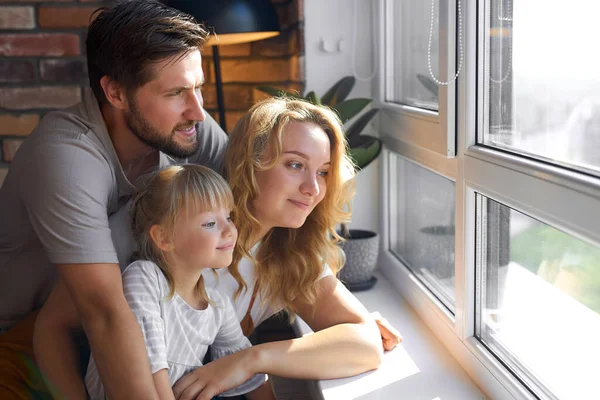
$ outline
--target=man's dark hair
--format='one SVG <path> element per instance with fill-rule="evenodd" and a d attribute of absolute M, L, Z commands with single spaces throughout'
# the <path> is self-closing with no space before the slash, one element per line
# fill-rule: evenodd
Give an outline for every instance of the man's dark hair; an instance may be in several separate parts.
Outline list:
<path fill-rule="evenodd" d="M 167 6 L 155 0 L 122 0 L 109 7 L 100 8 L 96 17 L 90 24 L 86 41 L 88 72 L 91 87 L 98 101 L 105 103 L 106 99 L 99 81 L 105 74 L 129 91 L 133 91 L 153 79 L 152 64 L 177 55 L 183 56 L 191 51 L 201 49 L 209 33 L 189 15 Z"/>

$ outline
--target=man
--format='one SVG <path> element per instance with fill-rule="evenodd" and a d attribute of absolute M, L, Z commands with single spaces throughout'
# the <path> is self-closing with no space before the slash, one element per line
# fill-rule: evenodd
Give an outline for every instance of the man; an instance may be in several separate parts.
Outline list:
<path fill-rule="evenodd" d="M 122 2 L 103 10 L 90 25 L 86 45 L 91 91 L 86 92 L 82 102 L 66 110 L 49 113 L 20 148 L 0 192 L 0 333 L 0 399 L 28 399 L 26 391 L 39 389 L 30 373 L 25 369 L 32 358 L 32 334 L 36 316 L 32 313 L 44 305 L 51 291 L 55 288 L 39 316 L 36 329 L 36 346 L 50 346 L 57 357 L 75 358 L 73 351 L 57 334 L 68 315 L 76 315 L 86 334 L 111 399 L 157 399 L 140 329 L 123 296 L 118 261 L 108 217 L 119 211 L 132 195 L 136 179 L 148 170 L 174 163 L 194 162 L 219 170 L 227 140 L 226 135 L 204 111 L 200 89 L 204 79 L 200 49 L 207 36 L 206 31 L 188 16 L 152 0 Z M 60 383 L 64 376 L 50 376 L 51 382 Z M 66 310 L 65 303 L 77 310 Z"/>

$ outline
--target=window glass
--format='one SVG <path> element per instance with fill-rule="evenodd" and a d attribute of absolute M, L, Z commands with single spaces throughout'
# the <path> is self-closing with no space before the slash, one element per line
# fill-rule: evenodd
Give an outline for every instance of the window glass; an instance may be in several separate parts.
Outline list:
<path fill-rule="evenodd" d="M 600 13 L 600 2 L 593 0 L 575 0 L 567 2 L 540 0 L 488 0 L 486 10 L 489 20 L 489 28 L 485 42 L 488 46 L 485 71 L 486 107 L 484 134 L 480 139 L 482 143 L 595 174 L 600 174 L 600 65 L 600 53 L 594 50 L 597 40 L 597 20 Z"/>
<path fill-rule="evenodd" d="M 454 313 L 455 299 L 455 291 L 454 287 L 455 271 L 454 263 L 455 253 L 455 182 L 430 171 L 393 153 L 395 177 L 398 190 L 390 200 L 392 207 L 392 252 L 402 260 L 411 270 L 444 304 L 450 311 Z"/>
<path fill-rule="evenodd" d="M 407 0 L 405 1 L 391 1 L 390 5 L 392 9 L 393 21 L 391 28 L 391 37 L 387 37 L 391 42 L 389 60 L 392 64 L 388 66 L 390 81 L 390 89 L 386 96 L 387 101 L 438 111 L 438 86 L 430 76 L 428 64 L 428 52 L 431 21 L 431 2 L 419 0 Z M 433 14 L 433 29 L 431 41 L 430 59 L 432 72 L 439 80 L 439 7 L 435 7 Z"/>
<path fill-rule="evenodd" d="M 478 312 L 477 335 L 496 354 L 524 381 L 539 392 L 549 391 L 562 399 L 590 399 L 598 396 L 596 363 L 600 356 L 598 341 L 600 334 L 600 249 L 491 199 L 478 195 L 478 236 L 481 240 L 478 271 Z"/>

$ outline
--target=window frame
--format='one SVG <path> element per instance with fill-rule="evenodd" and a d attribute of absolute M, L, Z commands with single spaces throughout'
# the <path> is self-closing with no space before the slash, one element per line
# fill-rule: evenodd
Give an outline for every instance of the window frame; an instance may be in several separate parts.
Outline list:
<path fill-rule="evenodd" d="M 387 39 L 393 35 L 392 27 L 395 22 L 393 18 L 392 7 L 393 0 L 379 0 L 379 9 L 383 10 L 379 32 L 379 43 L 383 43 L 384 51 L 379 52 L 379 78 L 375 87 L 374 104 L 382 109 L 380 120 L 381 124 L 380 130 L 383 140 L 387 147 L 399 153 L 410 152 L 410 148 L 415 146 L 435 153 L 445 158 L 452 158 L 456 156 L 455 108 L 456 88 L 456 81 L 444 86 L 440 86 L 437 112 L 412 106 L 389 102 L 386 98 L 386 94 L 390 86 L 388 79 L 391 75 L 389 71 L 392 67 L 393 59 L 388 60 L 386 56 L 393 53 L 392 41 Z M 456 54 L 456 0 L 450 0 L 446 2 L 436 2 L 439 10 L 439 67 L 440 75 L 438 79 L 445 81 L 455 76 Z"/>
<path fill-rule="evenodd" d="M 527 388 L 475 337 L 476 267 L 477 252 L 476 221 L 476 193 L 486 196 L 589 243 L 600 247 L 600 225 L 595 226 L 589 215 L 600 208 L 600 178 L 477 143 L 477 134 L 483 130 L 485 104 L 483 100 L 486 39 L 484 6 L 491 0 L 462 0 L 464 58 L 462 71 L 456 82 L 456 92 L 452 98 L 456 99 L 454 111 L 457 118 L 448 126 L 456 126 L 456 158 L 450 158 L 436 150 L 436 146 L 423 146 L 421 141 L 405 131 L 411 129 L 426 129 L 429 122 L 419 121 L 420 115 L 409 107 L 386 103 L 382 96 L 385 86 L 385 51 L 380 52 L 378 83 L 375 87 L 382 111 L 379 123 L 382 138 L 387 148 L 382 155 L 382 229 L 381 268 L 384 273 L 428 325 L 441 342 L 485 393 L 495 398 L 536 399 L 535 395 Z M 455 316 L 449 312 L 390 250 L 392 226 L 391 204 L 396 202 L 394 171 L 390 169 L 390 150 L 416 163 L 456 182 L 455 293 Z M 385 43 L 385 22 L 380 27 L 380 43 Z M 438 117 L 438 128 L 441 129 L 443 121 Z M 442 95 L 440 90 L 440 112 Z M 449 2 L 456 6 L 455 0 Z"/>

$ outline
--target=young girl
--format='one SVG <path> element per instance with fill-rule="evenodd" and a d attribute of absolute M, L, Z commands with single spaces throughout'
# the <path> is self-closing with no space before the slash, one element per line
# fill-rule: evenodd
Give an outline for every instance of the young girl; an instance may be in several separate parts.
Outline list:
<path fill-rule="evenodd" d="M 153 377 L 160 399 L 175 399 L 171 387 L 179 378 L 200 367 L 209 346 L 213 360 L 249 347 L 249 340 L 243 335 L 230 300 L 219 292 L 204 288 L 202 269 L 220 269 L 230 265 L 238 231 L 230 218 L 234 203 L 231 191 L 224 179 L 208 168 L 197 165 L 170 166 L 150 175 L 135 197 L 131 210 L 133 231 L 138 247 L 138 260 L 129 265 L 123 274 L 123 287 L 126 298 L 141 328 L 145 341 Z M 241 377 L 245 382 L 221 396 L 246 395 L 248 399 L 275 399 L 263 373 Z M 90 361 L 85 382 L 91 399 L 105 399 L 105 394 L 93 356 Z"/>

